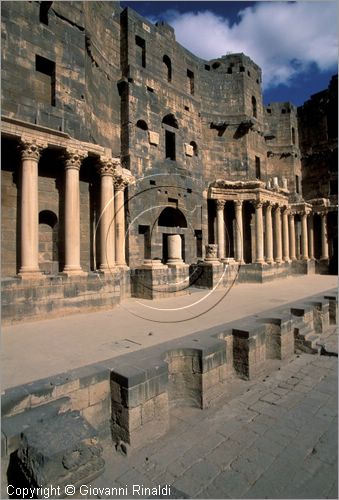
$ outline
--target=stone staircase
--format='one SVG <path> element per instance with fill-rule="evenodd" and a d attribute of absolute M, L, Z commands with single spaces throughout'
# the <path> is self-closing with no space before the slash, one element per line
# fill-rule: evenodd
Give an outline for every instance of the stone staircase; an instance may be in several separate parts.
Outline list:
<path fill-rule="evenodd" d="M 311 354 L 320 354 L 321 350 L 321 335 L 314 333 L 314 328 L 309 324 L 301 321 L 294 327 L 295 345 L 295 352 L 305 352 Z"/>

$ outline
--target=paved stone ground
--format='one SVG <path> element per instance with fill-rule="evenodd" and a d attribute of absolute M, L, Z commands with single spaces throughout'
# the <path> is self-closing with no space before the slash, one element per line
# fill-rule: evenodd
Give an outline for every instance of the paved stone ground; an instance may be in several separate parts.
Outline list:
<path fill-rule="evenodd" d="M 173 409 L 171 417 L 171 430 L 161 439 L 135 452 L 128 458 L 117 454 L 109 443 L 105 443 L 106 472 L 92 484 L 92 488 L 108 488 L 119 487 L 127 488 L 128 497 L 146 498 L 150 495 L 132 495 L 134 484 L 149 487 L 172 484 L 172 498 L 183 498 L 180 493 L 175 496 L 176 489 L 185 494 L 188 498 L 338 498 L 337 465 L 337 357 L 300 354 L 284 365 L 273 361 L 268 373 L 255 381 L 246 381 L 235 379 L 225 387 L 225 395 L 208 409 L 179 408 Z M 337 352 L 337 328 L 331 327 L 325 343 Z M 78 498 L 127 498 L 125 494 L 118 497 L 93 490 L 87 495 L 83 495 Z"/>
<path fill-rule="evenodd" d="M 102 360 L 107 359 L 186 335 L 252 314 L 271 309 L 293 301 L 337 287 L 337 276 L 319 275 L 290 277 L 262 284 L 239 284 L 229 290 L 222 288 L 214 291 L 193 289 L 187 295 L 151 301 L 132 299 L 126 300 L 112 310 L 80 314 L 59 318 L 7 326 L 2 328 L 1 372 L 3 389 L 32 381 Z"/>

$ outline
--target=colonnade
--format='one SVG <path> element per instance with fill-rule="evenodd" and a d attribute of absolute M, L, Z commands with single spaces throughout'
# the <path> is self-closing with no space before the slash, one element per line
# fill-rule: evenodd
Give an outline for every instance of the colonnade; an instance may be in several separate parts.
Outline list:
<path fill-rule="evenodd" d="M 99 221 L 100 253 L 100 269 L 105 272 L 115 266 L 125 266 L 125 233 L 124 190 L 128 183 L 128 178 L 116 172 L 116 168 L 119 164 L 119 160 L 111 158 L 109 159 L 101 159 L 98 164 L 98 170 L 100 174 L 100 193 L 101 213 Z M 38 166 L 41 153 L 48 145 L 27 140 L 21 140 L 21 168 L 22 172 L 21 185 L 21 230 L 20 234 L 21 262 L 19 273 L 20 277 L 29 279 L 41 277 L 42 275 L 39 269 L 39 222 L 38 199 Z M 81 267 L 80 258 L 80 170 L 82 162 L 86 155 L 82 151 L 67 149 L 63 159 L 65 168 L 65 263 L 63 271 L 68 275 L 81 275 L 85 274 Z"/>
<path fill-rule="evenodd" d="M 255 263 L 266 264 L 288 262 L 297 260 L 297 247 L 302 261 L 314 260 L 314 236 L 313 215 L 309 207 L 302 211 L 294 212 L 289 206 L 267 201 L 251 201 L 255 209 Z M 243 264 L 244 247 L 243 228 L 243 200 L 234 200 L 235 222 L 234 259 Z M 218 257 L 222 260 L 225 256 L 225 200 L 216 199 Z M 327 217 L 326 212 L 321 212 L 321 260 L 328 260 Z M 297 214 L 300 218 L 301 232 L 300 250 L 299 244 L 296 240 L 296 229 L 295 218 Z"/>

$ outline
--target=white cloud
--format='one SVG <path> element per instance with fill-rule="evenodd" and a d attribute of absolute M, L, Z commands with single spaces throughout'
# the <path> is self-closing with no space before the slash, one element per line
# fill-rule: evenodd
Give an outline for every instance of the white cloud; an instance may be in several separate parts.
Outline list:
<path fill-rule="evenodd" d="M 307 70 L 311 64 L 316 64 L 320 71 L 335 68 L 338 60 L 337 33 L 337 1 L 319 1 L 317 2 L 258 2 L 252 7 L 246 8 L 239 13 L 239 21 L 231 26 L 227 18 L 227 2 L 225 2 L 225 17 L 218 16 L 211 11 L 189 12 L 182 14 L 172 10 L 166 12 L 161 16 L 174 27 L 177 41 L 193 53 L 205 59 L 213 59 L 230 52 L 243 52 L 254 60 L 263 69 L 263 81 L 265 89 L 282 83 L 288 85 L 293 77 Z"/>

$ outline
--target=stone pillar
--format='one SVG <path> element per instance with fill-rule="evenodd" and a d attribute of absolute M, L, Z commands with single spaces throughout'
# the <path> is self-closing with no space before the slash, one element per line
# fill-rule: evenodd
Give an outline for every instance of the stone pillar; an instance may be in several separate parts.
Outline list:
<path fill-rule="evenodd" d="M 42 146 L 24 139 L 21 142 L 22 173 L 21 182 L 21 211 L 20 215 L 21 219 L 20 229 L 21 237 L 21 264 L 19 272 L 19 276 L 24 279 L 35 279 L 43 276 L 39 268 L 39 224 L 38 201 L 38 163 Z"/>
<path fill-rule="evenodd" d="M 114 188 L 113 184 L 114 166 L 111 160 L 101 160 L 98 166 L 101 179 L 100 213 L 99 222 L 100 246 L 100 270 L 104 272 L 112 271 L 115 265 L 115 231 L 114 208 Z"/>
<path fill-rule="evenodd" d="M 287 207 L 284 207 L 282 217 L 282 223 L 283 243 L 283 260 L 286 262 L 290 262 L 289 241 L 289 237 L 288 216 L 288 211 Z"/>
<path fill-rule="evenodd" d="M 270 264 L 274 263 L 273 254 L 273 245 L 272 224 L 272 208 L 271 204 L 267 204 L 266 208 L 265 221 L 265 225 L 266 247 L 266 262 Z"/>
<path fill-rule="evenodd" d="M 329 258 L 328 244 L 327 227 L 327 212 L 322 212 L 321 215 L 321 260 L 328 260 Z"/>
<path fill-rule="evenodd" d="M 176 234 L 172 234 L 167 236 L 168 252 L 168 258 L 167 263 L 170 267 L 172 265 L 183 264 L 182 255 L 182 240 L 180 235 Z"/>
<path fill-rule="evenodd" d="M 86 274 L 82 271 L 80 263 L 80 201 L 79 174 L 82 160 L 84 156 L 75 151 L 67 151 L 65 158 L 65 239 L 65 266 L 63 271 L 68 275 L 81 275 Z"/>
<path fill-rule="evenodd" d="M 264 263 L 264 252 L 263 229 L 263 220 L 262 207 L 263 205 L 261 201 L 255 203 L 255 214 L 256 212 L 255 220 L 255 224 L 256 246 L 256 263 Z"/>
<path fill-rule="evenodd" d="M 276 247 L 276 255 L 275 260 L 278 264 L 282 262 L 282 240 L 281 235 L 282 237 L 281 224 L 281 216 L 280 207 L 276 206 L 274 213 L 274 235 Z"/>
<path fill-rule="evenodd" d="M 240 200 L 234 201 L 235 205 L 235 213 L 236 231 L 235 260 L 240 263 L 244 263 L 243 256 L 243 227 L 242 210 L 243 202 Z"/>
<path fill-rule="evenodd" d="M 308 218 L 308 236 L 309 252 L 309 256 L 310 260 L 314 260 L 314 221 L 313 214 L 311 213 Z"/>
<path fill-rule="evenodd" d="M 308 245 L 307 224 L 307 214 L 308 213 L 304 212 L 301 215 L 301 260 L 307 261 L 308 260 Z"/>
<path fill-rule="evenodd" d="M 225 230 L 224 213 L 225 201 L 223 200 L 216 200 L 217 218 L 217 237 L 218 251 L 218 255 L 219 259 L 224 259 L 225 255 Z"/>
<path fill-rule="evenodd" d="M 290 253 L 290 257 L 292 261 L 298 260 L 296 258 L 296 250 L 295 231 L 295 225 L 294 214 L 290 212 L 289 217 L 289 233 Z"/>
<path fill-rule="evenodd" d="M 124 195 L 124 191 L 128 183 L 127 179 L 123 176 L 117 176 L 114 181 L 115 193 L 115 203 L 114 207 L 115 213 L 115 251 L 116 265 L 126 267 L 125 250 L 125 216 Z"/>

